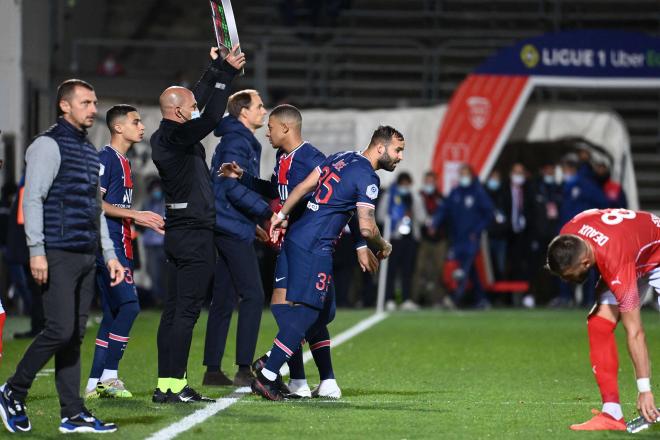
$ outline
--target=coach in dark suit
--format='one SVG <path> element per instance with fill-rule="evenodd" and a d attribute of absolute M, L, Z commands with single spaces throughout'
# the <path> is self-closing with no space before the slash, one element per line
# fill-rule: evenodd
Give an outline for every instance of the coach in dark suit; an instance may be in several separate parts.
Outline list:
<path fill-rule="evenodd" d="M 204 360 L 207 370 L 204 379 L 204 385 L 226 385 L 247 386 L 251 384 L 253 377 L 250 367 L 254 356 L 264 301 L 264 293 L 256 254 L 253 243 L 258 221 L 270 217 L 272 213 L 268 203 L 259 195 L 234 179 L 217 176 L 222 163 L 235 162 L 251 175 L 259 176 L 261 146 L 253 133 L 263 125 L 267 113 L 257 92 L 253 90 L 243 90 L 229 97 L 227 108 L 229 115 L 222 119 L 214 133 L 222 138 L 215 151 L 212 161 L 212 170 L 216 215 L 214 240 L 220 256 L 216 265 L 213 297 L 208 317 Z M 236 363 L 239 369 L 232 382 L 220 369 L 232 313 L 237 298 L 239 305 L 236 351 Z M 263 239 L 268 240 L 266 233 L 261 229 Z"/>

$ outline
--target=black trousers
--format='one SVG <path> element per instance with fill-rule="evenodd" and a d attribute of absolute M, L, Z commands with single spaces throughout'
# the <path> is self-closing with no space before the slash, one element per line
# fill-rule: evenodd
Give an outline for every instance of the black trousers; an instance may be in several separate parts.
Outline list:
<path fill-rule="evenodd" d="M 167 294 L 157 334 L 158 356 L 158 377 L 163 378 L 176 378 L 181 379 L 186 376 L 188 359 L 194 327 L 199 316 L 202 305 L 211 286 L 215 256 L 215 250 L 213 244 L 213 231 L 209 229 L 174 229 L 166 231 L 164 243 L 167 260 L 168 281 Z"/>
<path fill-rule="evenodd" d="M 48 262 L 48 281 L 43 294 L 43 307 L 45 318 L 45 327 L 35 338 L 17 366 L 15 374 L 8 380 L 8 384 L 15 392 L 17 397 L 25 399 L 36 375 L 51 358 L 55 355 L 55 380 L 61 407 L 61 417 L 71 417 L 81 412 L 83 407 L 83 401 L 80 395 L 80 347 L 83 339 L 90 307 L 95 291 L 95 255 L 75 253 L 56 250 L 49 250 L 46 257 Z"/>
<path fill-rule="evenodd" d="M 259 272 L 258 260 L 253 243 L 234 239 L 225 235 L 215 233 L 215 242 L 219 257 L 216 267 L 213 294 L 207 325 L 204 356 L 204 365 L 220 366 L 224 352 L 231 319 L 235 304 L 238 299 L 238 317 L 236 351 L 236 365 L 250 365 L 254 357 L 264 302 L 264 293 Z"/>
<path fill-rule="evenodd" d="M 394 299 L 395 285 L 397 277 L 401 278 L 402 296 L 403 301 L 411 299 L 412 283 L 415 268 L 417 253 L 417 241 L 411 236 L 404 236 L 404 237 L 392 240 L 392 253 L 389 258 L 386 291 L 386 299 L 390 300 Z"/>

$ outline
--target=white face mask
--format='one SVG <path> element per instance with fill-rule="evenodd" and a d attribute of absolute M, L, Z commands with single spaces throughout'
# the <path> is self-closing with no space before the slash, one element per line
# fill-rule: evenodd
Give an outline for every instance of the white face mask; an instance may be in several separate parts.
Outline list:
<path fill-rule="evenodd" d="M 461 176 L 459 180 L 459 182 L 460 186 L 465 187 L 471 186 L 470 185 L 473 179 L 469 176 Z"/>
<path fill-rule="evenodd" d="M 190 120 L 191 118 L 191 120 L 199 118 L 201 116 L 200 111 L 196 109 L 191 112 Z"/>
<path fill-rule="evenodd" d="M 525 176 L 520 174 L 515 174 L 511 176 L 511 180 L 513 184 L 517 185 L 521 185 L 524 184 L 525 180 Z"/>

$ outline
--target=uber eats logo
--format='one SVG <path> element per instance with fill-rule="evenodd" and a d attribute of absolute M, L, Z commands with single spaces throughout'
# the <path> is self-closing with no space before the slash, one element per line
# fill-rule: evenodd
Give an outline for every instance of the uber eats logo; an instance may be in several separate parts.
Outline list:
<path fill-rule="evenodd" d="M 522 61 L 526 67 L 531 68 L 535 68 L 539 61 L 539 53 L 537 49 L 531 44 L 527 44 L 522 48 L 520 56 Z"/>

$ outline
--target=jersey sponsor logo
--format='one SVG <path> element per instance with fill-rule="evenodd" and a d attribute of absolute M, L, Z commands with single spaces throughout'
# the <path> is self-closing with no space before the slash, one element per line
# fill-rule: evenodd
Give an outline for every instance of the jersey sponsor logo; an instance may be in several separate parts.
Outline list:
<path fill-rule="evenodd" d="M 651 214 L 651 219 L 653 223 L 654 223 L 656 227 L 660 228 L 660 217 L 656 216 L 655 214 Z"/>
<path fill-rule="evenodd" d="M 347 165 L 343 159 L 340 160 L 334 163 L 333 164 L 332 166 L 338 171 L 340 171 Z"/>
<path fill-rule="evenodd" d="M 379 192 L 378 186 L 376 184 L 372 184 L 367 187 L 366 192 L 367 198 L 368 196 L 371 200 L 375 200 L 378 196 Z"/>
<path fill-rule="evenodd" d="M 583 236 L 592 240 L 600 246 L 603 246 L 609 241 L 609 237 L 589 225 L 582 225 L 578 233 L 578 234 Z"/>
<path fill-rule="evenodd" d="M 123 198 L 123 204 L 127 205 L 130 207 L 132 203 L 132 197 L 133 189 L 131 188 L 125 188 L 125 190 Z"/>
<path fill-rule="evenodd" d="M 319 207 L 319 205 L 315 203 L 311 202 L 313 201 L 308 201 L 307 206 L 307 208 L 315 212 L 318 211 Z"/>
<path fill-rule="evenodd" d="M 621 285 L 623 284 L 620 280 L 618 276 L 616 279 L 611 282 L 611 285 Z"/>

